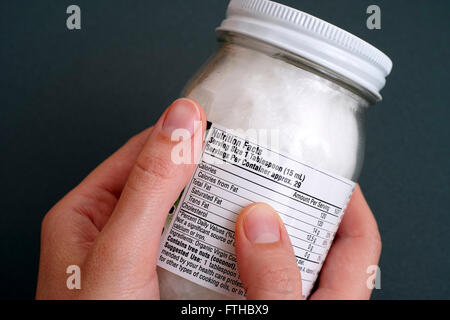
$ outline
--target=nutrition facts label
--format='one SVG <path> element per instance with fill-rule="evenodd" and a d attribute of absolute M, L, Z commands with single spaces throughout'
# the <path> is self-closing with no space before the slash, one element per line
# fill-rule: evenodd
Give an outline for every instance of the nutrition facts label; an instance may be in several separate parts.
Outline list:
<path fill-rule="evenodd" d="M 202 157 L 171 218 L 170 224 L 163 232 L 158 262 L 159 266 L 196 283 L 226 295 L 245 298 L 245 292 L 239 279 L 234 242 L 235 221 L 240 211 L 246 206 L 255 202 L 265 202 L 272 206 L 281 217 L 289 234 L 301 273 L 304 298 L 309 295 L 329 249 L 347 204 L 355 186 L 354 182 L 334 175 L 301 163 L 291 158 L 252 142 L 244 137 L 213 123 L 206 138 Z"/>

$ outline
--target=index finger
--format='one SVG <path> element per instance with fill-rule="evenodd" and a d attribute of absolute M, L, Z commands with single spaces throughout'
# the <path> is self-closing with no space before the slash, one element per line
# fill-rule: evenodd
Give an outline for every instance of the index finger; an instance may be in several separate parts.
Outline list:
<path fill-rule="evenodd" d="M 377 224 L 372 212 L 365 199 L 359 186 L 359 184 L 355 189 L 337 233 L 334 243 L 329 252 L 319 278 L 318 287 L 316 291 L 311 297 L 311 299 L 369 299 L 372 291 L 367 284 L 369 276 L 367 272 L 369 266 L 378 264 L 381 251 L 381 240 Z"/>

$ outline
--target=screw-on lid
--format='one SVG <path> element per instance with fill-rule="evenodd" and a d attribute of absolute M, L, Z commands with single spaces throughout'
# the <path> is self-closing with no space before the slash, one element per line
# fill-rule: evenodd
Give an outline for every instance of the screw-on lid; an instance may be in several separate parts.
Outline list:
<path fill-rule="evenodd" d="M 365 88 L 381 100 L 380 90 L 384 87 L 386 79 L 392 68 L 392 62 L 384 53 L 361 39 L 329 23 L 303 12 L 278 3 L 266 0 L 231 0 L 227 12 L 226 18 L 217 31 L 230 31 L 246 35 L 266 42 L 296 54 L 333 71 Z"/>

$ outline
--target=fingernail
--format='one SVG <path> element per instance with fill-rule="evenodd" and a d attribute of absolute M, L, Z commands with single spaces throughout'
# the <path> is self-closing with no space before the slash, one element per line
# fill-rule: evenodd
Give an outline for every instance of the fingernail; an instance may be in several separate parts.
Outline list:
<path fill-rule="evenodd" d="M 280 241 L 280 233 L 279 222 L 278 217 L 276 213 L 270 206 L 263 204 L 255 204 L 250 210 L 244 217 L 244 229 L 247 237 L 251 242 L 256 243 L 272 243 Z"/>
<path fill-rule="evenodd" d="M 188 131 L 192 137 L 194 133 L 196 128 L 196 122 L 201 121 L 200 112 L 196 104 L 192 100 L 182 98 L 177 100 L 170 106 L 165 119 L 163 123 L 162 128 L 163 132 L 169 136 L 171 136 L 174 130 L 179 129 L 183 129 Z"/>

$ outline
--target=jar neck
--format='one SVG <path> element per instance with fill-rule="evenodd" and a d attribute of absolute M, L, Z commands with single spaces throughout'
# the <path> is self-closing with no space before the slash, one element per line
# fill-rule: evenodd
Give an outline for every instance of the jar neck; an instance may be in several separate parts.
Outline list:
<path fill-rule="evenodd" d="M 356 83 L 331 70 L 311 61 L 296 54 L 264 42 L 260 40 L 237 33 L 231 32 L 220 32 L 219 35 L 218 40 L 220 44 L 225 45 L 230 44 L 240 46 L 263 53 L 275 59 L 277 59 L 307 71 L 326 79 L 342 88 L 347 89 L 350 93 L 356 95 L 356 100 L 363 100 L 358 104 L 364 107 L 367 107 L 375 103 L 377 99 L 374 95 L 367 90 Z"/>

